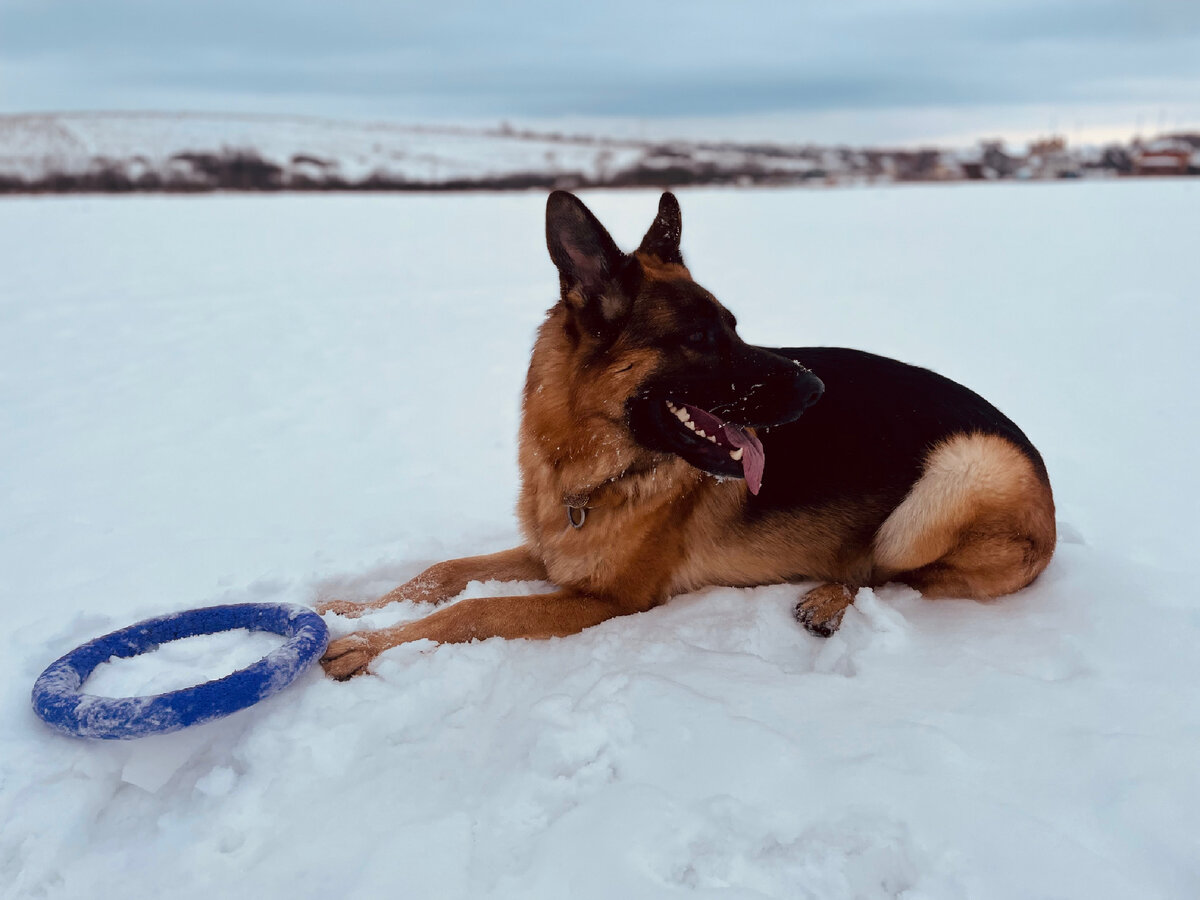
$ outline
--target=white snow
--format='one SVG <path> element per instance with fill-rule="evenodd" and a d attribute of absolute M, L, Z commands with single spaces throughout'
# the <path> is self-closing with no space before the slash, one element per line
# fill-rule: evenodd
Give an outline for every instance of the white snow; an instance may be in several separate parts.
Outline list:
<path fill-rule="evenodd" d="M 255 663 L 282 645 L 286 638 L 272 633 L 235 629 L 227 632 L 178 639 L 162 644 L 157 651 L 126 658 L 113 658 L 97 667 L 80 688 L 84 693 L 105 697 L 139 697 L 181 690 L 208 681 L 218 679 Z"/>
<path fill-rule="evenodd" d="M 1122 182 L 801 191 L 683 191 L 684 250 L 694 275 L 737 313 L 744 336 L 758 343 L 851 345 L 928 365 L 979 390 L 1019 422 L 1044 453 L 1058 496 L 1061 541 L 1054 563 L 1030 589 L 991 604 L 925 600 L 902 586 L 861 591 L 839 634 L 824 642 L 801 631 L 789 614 L 801 586 L 706 590 L 563 640 L 404 645 L 380 657 L 371 676 L 337 685 L 313 671 L 261 705 L 195 729 L 129 743 L 79 742 L 52 733 L 30 711 L 28 693 L 42 667 L 85 640 L 151 615 L 215 603 L 374 596 L 438 559 L 514 545 L 518 398 L 533 332 L 557 287 L 543 244 L 542 195 L 47 198 L 0 200 L 0 597 L 6 630 L 0 667 L 0 897 L 423 897 L 1184 898 L 1200 894 L 1200 623 L 1193 574 L 1197 538 L 1196 254 L 1200 183 Z M 585 198 L 627 248 L 654 216 L 655 194 L 624 191 Z M 208 678 L 237 652 L 263 655 L 233 634 L 174 660 L 161 650 L 156 677 Z M 420 615 L 400 605 L 365 618 L 376 626 Z M 494 594 L 499 584 L 471 584 L 463 596 Z M 356 625 L 328 616 L 335 635 Z"/>

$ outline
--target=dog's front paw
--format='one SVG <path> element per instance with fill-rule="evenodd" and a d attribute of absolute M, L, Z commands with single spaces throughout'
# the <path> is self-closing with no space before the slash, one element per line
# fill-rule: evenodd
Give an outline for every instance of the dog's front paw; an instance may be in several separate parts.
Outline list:
<path fill-rule="evenodd" d="M 841 624 L 845 611 L 853 602 L 854 594 L 848 586 L 838 583 L 826 583 L 818 586 L 805 593 L 795 606 L 794 615 L 798 622 L 813 635 L 826 638 L 832 636 Z"/>
<path fill-rule="evenodd" d="M 327 675 L 336 680 L 343 681 L 366 672 L 369 665 L 378 653 L 368 635 L 356 633 L 330 642 L 321 660 L 321 664 Z"/>
<path fill-rule="evenodd" d="M 369 605 L 344 600 L 334 599 L 317 603 L 314 607 L 315 611 L 321 615 L 331 612 L 339 616 L 350 618 L 358 618 L 370 610 Z"/>

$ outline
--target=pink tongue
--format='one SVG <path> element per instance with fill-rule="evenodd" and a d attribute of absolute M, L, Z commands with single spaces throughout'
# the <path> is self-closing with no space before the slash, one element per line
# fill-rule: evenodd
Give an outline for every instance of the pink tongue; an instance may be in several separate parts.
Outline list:
<path fill-rule="evenodd" d="M 750 492 L 755 495 L 759 494 L 765 463 L 765 454 L 761 443 L 757 437 L 738 426 L 726 423 L 722 427 L 724 436 L 734 447 L 743 449 L 742 462 L 745 481 Z"/>
<path fill-rule="evenodd" d="M 703 409 L 684 404 L 698 430 L 704 430 L 706 434 L 717 435 L 719 430 L 722 446 L 729 446 L 742 449 L 743 453 L 741 461 L 745 480 L 751 493 L 757 495 L 760 491 L 765 462 L 765 455 L 761 442 L 753 435 L 740 426 L 724 422 L 711 413 Z"/>

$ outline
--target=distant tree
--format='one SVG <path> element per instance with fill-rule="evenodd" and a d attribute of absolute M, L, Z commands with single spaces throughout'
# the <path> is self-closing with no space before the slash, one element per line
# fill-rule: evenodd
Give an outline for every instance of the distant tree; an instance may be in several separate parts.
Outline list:
<path fill-rule="evenodd" d="M 1006 178 L 1014 176 L 1020 166 L 1020 160 L 1007 153 L 1002 139 L 981 142 L 981 165 L 992 173 L 993 177 Z"/>

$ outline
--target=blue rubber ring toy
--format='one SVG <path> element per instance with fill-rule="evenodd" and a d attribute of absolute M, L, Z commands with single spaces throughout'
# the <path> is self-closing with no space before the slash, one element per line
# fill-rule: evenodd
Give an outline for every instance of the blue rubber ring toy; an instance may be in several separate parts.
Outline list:
<path fill-rule="evenodd" d="M 35 712 L 51 727 L 70 736 L 104 739 L 129 739 L 170 732 L 219 718 L 250 706 L 286 687 L 322 655 L 329 640 L 325 622 L 312 609 L 292 604 L 249 604 L 215 606 L 170 614 L 143 621 L 85 643 L 48 666 L 34 684 L 31 700 Z M 113 657 L 126 658 L 155 650 L 160 644 L 181 638 L 226 631 L 239 628 L 285 635 L 289 640 L 261 660 L 224 677 L 181 690 L 150 696 L 111 698 L 80 693 L 80 688 L 97 666 Z"/>

